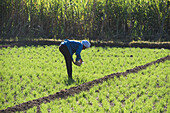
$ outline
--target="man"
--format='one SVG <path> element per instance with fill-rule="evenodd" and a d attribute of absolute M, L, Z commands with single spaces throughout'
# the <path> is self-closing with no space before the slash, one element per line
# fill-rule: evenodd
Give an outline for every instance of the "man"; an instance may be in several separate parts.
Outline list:
<path fill-rule="evenodd" d="M 65 39 L 63 43 L 62 41 L 59 47 L 60 52 L 62 53 L 65 59 L 67 70 L 68 76 L 68 80 L 70 80 L 74 81 L 72 78 L 72 61 L 76 66 L 77 64 L 78 60 L 80 64 L 83 62 L 80 54 L 82 50 L 84 50 L 90 47 L 90 43 L 86 40 L 82 40 L 81 42 L 77 41 L 73 41 L 69 40 L 66 39 L 66 41 Z M 72 57 L 75 52 L 76 56 L 76 62 L 74 62 L 73 57 Z"/>

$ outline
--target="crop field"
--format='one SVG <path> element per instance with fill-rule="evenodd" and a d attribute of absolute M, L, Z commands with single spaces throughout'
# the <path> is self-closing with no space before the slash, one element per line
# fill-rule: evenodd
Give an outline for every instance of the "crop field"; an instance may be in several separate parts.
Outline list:
<path fill-rule="evenodd" d="M 170 88 L 170 78 L 169 73 L 170 61 L 166 61 L 165 63 L 159 64 L 154 65 L 148 68 L 147 69 L 134 74 L 130 74 L 126 77 L 121 76 L 120 78 L 115 77 L 115 78 L 107 81 L 102 84 L 97 85 L 92 88 L 87 92 L 83 92 L 74 96 L 75 97 L 69 97 L 66 99 L 61 99 L 53 101 L 47 104 L 41 104 L 39 108 L 40 111 L 44 113 L 46 112 L 50 112 L 54 113 L 56 112 L 60 113 L 71 112 L 81 113 L 86 112 L 94 113 L 98 112 L 102 113 L 107 112 L 114 113 L 123 112 L 128 113 L 133 112 L 131 113 L 137 112 L 141 113 L 152 112 L 150 113 L 170 112 L 170 102 L 169 98 Z M 37 107 L 31 108 L 33 109 L 28 110 L 28 112 L 35 112 L 37 111 Z"/>
<path fill-rule="evenodd" d="M 62 55 L 55 44 L 50 46 L 32 46 L 8 48 L 4 48 L 0 49 L 0 90 L 1 88 L 0 97 L 0 110 L 17 105 L 21 103 L 53 94 L 63 89 L 68 89 L 76 86 L 96 79 L 101 78 L 107 75 L 118 72 L 123 72 L 127 70 L 156 60 L 165 56 L 169 55 L 170 51 L 167 49 L 151 49 L 129 48 L 92 47 L 82 52 L 82 57 L 85 63 L 80 67 L 73 65 L 73 77 L 76 82 L 72 84 L 68 83 L 67 76 L 64 59 Z M 130 74 L 126 77 L 115 78 L 107 81 L 102 84 L 97 85 L 90 89 L 89 92 L 83 92 L 73 97 L 69 97 L 66 99 L 55 100 L 49 103 L 40 105 L 39 108 L 42 112 L 65 112 L 65 110 L 72 112 L 84 112 L 91 111 L 102 112 L 100 111 L 109 112 L 116 111 L 116 110 L 120 112 L 125 110 L 134 112 L 140 110 L 145 111 L 158 111 L 165 112 L 169 109 L 168 104 L 169 102 L 168 97 L 170 88 L 169 73 L 170 62 L 166 60 L 166 62 L 150 66 L 150 67 L 135 74 Z M 35 107 L 26 111 L 28 112 L 32 112 L 38 109 Z"/>

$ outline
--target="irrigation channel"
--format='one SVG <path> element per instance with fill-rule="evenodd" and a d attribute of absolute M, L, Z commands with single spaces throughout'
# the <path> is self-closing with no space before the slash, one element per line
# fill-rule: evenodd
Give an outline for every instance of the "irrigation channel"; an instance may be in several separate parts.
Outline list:
<path fill-rule="evenodd" d="M 62 98 L 60 99 L 65 99 L 69 96 L 74 96 L 74 95 L 79 93 L 83 91 L 87 91 L 95 85 L 100 83 L 104 83 L 103 82 L 108 80 L 109 79 L 114 78 L 114 76 L 118 76 L 117 77 L 124 75 L 122 76 L 126 76 L 128 74 L 133 73 L 137 73 L 137 72 L 147 68 L 149 66 L 153 65 L 157 63 L 161 63 L 162 61 L 162 63 L 167 60 L 170 60 L 170 55 L 169 55 L 165 57 L 163 57 L 161 58 L 146 64 L 144 65 L 134 67 L 136 68 L 129 69 L 124 72 L 119 72 L 111 74 L 99 79 L 96 79 L 92 81 L 85 83 L 82 84 L 75 87 L 72 87 L 68 89 L 61 90 L 60 92 L 56 92 L 55 94 L 44 97 L 30 101 L 22 103 L 18 105 L 12 107 L 8 107 L 7 109 L 0 110 L 0 113 L 6 113 L 10 112 L 11 113 L 11 112 L 24 111 L 29 109 L 35 106 L 37 106 L 37 112 L 38 111 L 39 111 L 38 109 L 41 109 L 39 108 L 40 104 L 45 103 L 49 103 L 49 102 L 54 100 L 57 99 Z"/>

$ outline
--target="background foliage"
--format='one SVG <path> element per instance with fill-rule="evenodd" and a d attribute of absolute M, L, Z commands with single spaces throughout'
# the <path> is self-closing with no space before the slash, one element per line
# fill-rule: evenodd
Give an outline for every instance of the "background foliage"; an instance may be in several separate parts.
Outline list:
<path fill-rule="evenodd" d="M 122 40 L 126 41 L 133 40 L 158 40 L 169 41 L 170 30 L 169 19 L 170 21 L 169 10 L 169 0 L 2 0 L 0 3 L 0 34 L 1 40 L 10 39 L 14 39 L 16 40 L 27 39 L 48 38 L 61 39 L 68 37 L 73 37 L 79 39 L 84 38 L 88 38 L 91 40 Z"/>

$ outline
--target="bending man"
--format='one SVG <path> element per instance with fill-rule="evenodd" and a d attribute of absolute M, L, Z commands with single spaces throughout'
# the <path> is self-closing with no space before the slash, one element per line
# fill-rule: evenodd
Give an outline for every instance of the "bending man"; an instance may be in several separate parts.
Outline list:
<path fill-rule="evenodd" d="M 59 47 L 60 52 L 62 53 L 65 59 L 67 69 L 68 77 L 69 80 L 73 80 L 72 77 L 72 61 L 75 65 L 76 64 L 73 59 L 73 57 L 72 57 L 75 52 L 76 56 L 76 62 L 82 63 L 83 62 L 81 58 L 81 54 L 80 56 L 81 51 L 86 49 L 90 47 L 90 43 L 86 40 L 82 40 L 81 42 L 77 41 L 74 41 L 68 40 L 67 39 L 62 42 L 61 43 Z"/>

